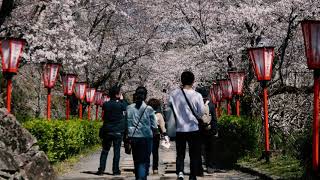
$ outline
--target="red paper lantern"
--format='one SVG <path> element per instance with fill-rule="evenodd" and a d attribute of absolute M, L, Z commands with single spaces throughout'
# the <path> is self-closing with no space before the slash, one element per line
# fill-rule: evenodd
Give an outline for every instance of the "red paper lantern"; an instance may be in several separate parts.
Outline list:
<path fill-rule="evenodd" d="M 100 106 L 101 106 L 103 97 L 103 93 L 100 91 L 96 91 L 95 98 L 95 102 L 94 100 L 95 104 L 95 105 Z"/>
<path fill-rule="evenodd" d="M 221 89 L 222 89 L 222 95 L 223 99 L 230 100 L 232 99 L 232 88 L 231 81 L 226 79 L 222 80 L 219 81 Z"/>
<path fill-rule="evenodd" d="M 61 64 L 55 63 L 46 63 L 43 68 L 43 74 L 44 84 L 45 88 L 49 88 L 47 89 L 53 88 L 57 79 L 60 66 L 61 66 Z"/>
<path fill-rule="evenodd" d="M 77 82 L 75 85 L 75 93 L 76 97 L 80 100 L 84 100 L 86 93 L 86 88 L 87 86 L 85 82 Z"/>
<path fill-rule="evenodd" d="M 213 91 L 217 102 L 221 102 L 222 100 L 222 91 L 220 86 L 219 83 L 215 83 L 217 84 L 214 84 L 212 88 L 213 88 Z"/>
<path fill-rule="evenodd" d="M 104 95 L 103 99 L 103 103 L 110 101 L 110 97 L 108 95 Z"/>
<path fill-rule="evenodd" d="M 73 94 L 76 80 L 77 76 L 76 74 L 65 74 L 67 75 L 63 76 L 62 81 L 63 79 L 63 85 L 64 95 L 71 96 Z"/>
<path fill-rule="evenodd" d="M 256 76 L 258 81 L 269 81 L 271 80 L 272 72 L 272 66 L 274 58 L 274 47 L 259 47 L 257 48 L 250 48 L 248 49 L 250 58 L 254 68 Z"/>
<path fill-rule="evenodd" d="M 319 36 L 320 32 L 320 21 L 312 20 L 305 20 L 301 22 L 304 39 L 306 56 L 307 58 L 307 64 L 309 69 L 320 69 L 320 40 Z"/>
<path fill-rule="evenodd" d="M 96 89 L 94 88 L 87 88 L 86 93 L 86 100 L 89 104 L 90 103 L 94 102 Z"/>
<path fill-rule="evenodd" d="M 230 79 L 232 87 L 233 94 L 236 95 L 242 95 L 243 91 L 244 80 L 245 76 L 245 72 L 229 71 L 228 72 Z"/>
<path fill-rule="evenodd" d="M 17 74 L 18 67 L 22 53 L 23 48 L 26 43 L 27 42 L 23 39 L 19 39 L 11 38 L 9 39 L 5 39 L 1 40 L 1 46 L 0 50 L 2 61 L 2 69 L 4 74 L 7 73 Z"/>

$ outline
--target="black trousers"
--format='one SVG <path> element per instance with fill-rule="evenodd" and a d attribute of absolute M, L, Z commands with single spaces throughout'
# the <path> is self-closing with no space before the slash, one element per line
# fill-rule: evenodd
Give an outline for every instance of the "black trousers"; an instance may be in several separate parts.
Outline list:
<path fill-rule="evenodd" d="M 214 151 L 214 143 L 215 137 L 212 135 L 203 135 L 202 133 L 201 137 L 202 145 L 202 155 L 205 161 L 206 167 L 209 168 L 214 168 L 214 155 L 213 157 Z"/>
<path fill-rule="evenodd" d="M 195 131 L 193 132 L 177 132 L 176 135 L 176 154 L 177 152 L 176 159 L 176 171 L 177 175 L 180 172 L 184 172 L 184 162 L 186 150 L 186 144 L 188 143 L 189 148 L 190 164 L 190 175 L 193 176 L 201 176 L 203 175 L 203 171 L 201 159 L 201 144 L 200 135 L 199 131 Z"/>
<path fill-rule="evenodd" d="M 160 138 L 160 134 L 156 134 L 155 136 L 154 134 L 153 141 L 152 151 L 153 161 L 153 167 L 152 165 L 153 170 L 158 170 L 159 156 L 159 150 Z"/>

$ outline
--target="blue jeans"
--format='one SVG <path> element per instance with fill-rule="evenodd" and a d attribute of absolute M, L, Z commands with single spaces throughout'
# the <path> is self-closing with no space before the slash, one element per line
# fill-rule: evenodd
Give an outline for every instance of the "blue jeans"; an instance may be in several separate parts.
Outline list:
<path fill-rule="evenodd" d="M 120 150 L 121 146 L 122 136 L 121 134 L 109 134 L 103 139 L 102 143 L 102 147 L 103 147 L 100 158 L 100 164 L 99 171 L 105 172 L 107 157 L 112 144 L 113 143 L 114 152 L 113 163 L 112 169 L 114 174 L 116 173 L 120 173 L 119 165 L 120 155 Z"/>
<path fill-rule="evenodd" d="M 146 180 L 149 173 L 150 161 L 150 157 L 152 149 L 152 138 L 131 138 L 132 152 L 133 159 L 134 163 L 134 171 L 136 180 Z"/>

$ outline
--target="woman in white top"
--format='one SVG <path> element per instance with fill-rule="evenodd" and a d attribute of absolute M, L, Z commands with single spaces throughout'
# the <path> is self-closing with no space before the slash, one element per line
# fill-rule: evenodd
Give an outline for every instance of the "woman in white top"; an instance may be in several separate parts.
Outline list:
<path fill-rule="evenodd" d="M 153 98 L 148 101 L 148 105 L 152 107 L 153 108 L 155 112 L 157 125 L 158 127 L 158 131 L 156 131 L 153 135 L 153 145 L 152 150 L 153 162 L 153 166 L 152 166 L 154 175 L 155 174 L 158 174 L 158 170 L 159 154 L 159 147 L 161 136 L 167 136 L 166 132 L 165 123 L 163 116 L 161 112 L 161 101 L 157 99 Z"/>

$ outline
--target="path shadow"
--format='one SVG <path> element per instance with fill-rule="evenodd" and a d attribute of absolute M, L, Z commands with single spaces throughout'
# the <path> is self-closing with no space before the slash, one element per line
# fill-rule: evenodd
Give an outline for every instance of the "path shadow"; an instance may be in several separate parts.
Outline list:
<path fill-rule="evenodd" d="M 95 173 L 97 173 L 97 171 L 81 171 L 83 172 L 79 172 L 81 173 L 88 174 L 95 175 L 99 176 Z M 104 175 L 114 175 L 111 173 L 105 172 Z"/>

